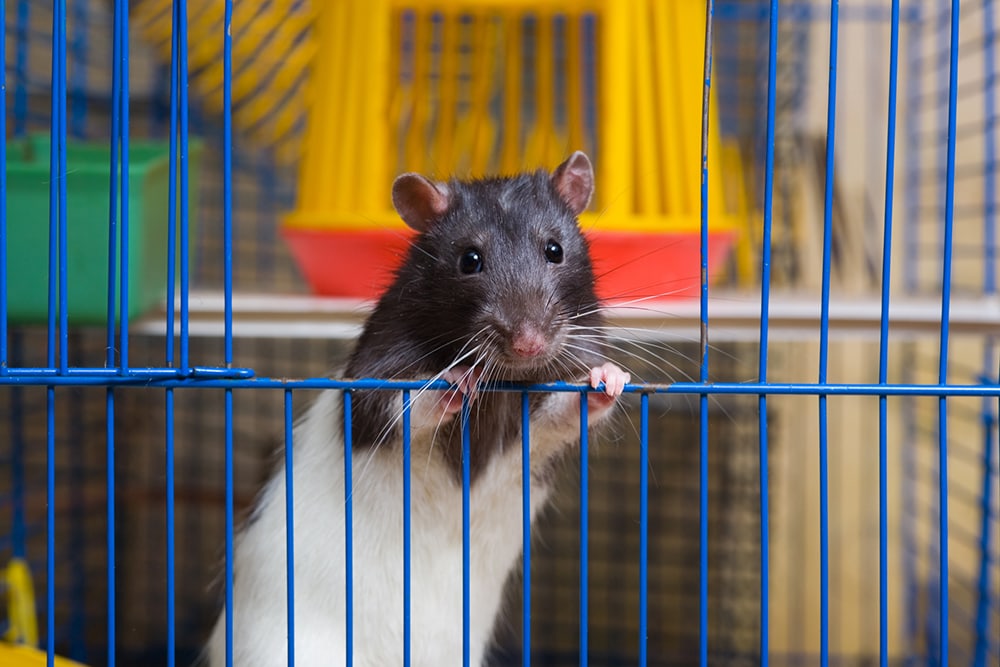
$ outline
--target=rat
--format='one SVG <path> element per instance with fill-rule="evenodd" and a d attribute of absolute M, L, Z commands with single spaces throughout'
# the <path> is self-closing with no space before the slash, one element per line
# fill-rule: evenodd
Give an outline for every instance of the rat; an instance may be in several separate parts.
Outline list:
<path fill-rule="evenodd" d="M 410 172 L 393 182 L 392 201 L 403 221 L 417 232 L 393 280 L 371 312 L 343 371 L 346 378 L 445 379 L 452 389 L 411 391 L 411 665 L 433 667 L 463 663 L 462 535 L 462 406 L 469 400 L 470 461 L 470 665 L 482 666 L 501 606 L 504 586 L 522 551 L 521 395 L 517 392 L 479 391 L 481 382 L 585 381 L 598 390 L 587 394 L 589 426 L 606 420 L 630 376 L 607 358 L 600 332 L 604 323 L 589 252 L 576 217 L 589 206 L 594 187 L 593 167 L 585 153 L 575 152 L 554 170 L 469 180 L 436 181 Z M 364 667 L 402 663 L 403 654 L 403 480 L 402 397 L 399 391 L 351 390 L 352 439 L 353 664 Z M 294 428 L 295 654 L 298 665 L 345 665 L 346 636 L 344 395 L 340 390 L 323 391 Z M 243 667 L 269 667 L 287 664 L 285 471 L 280 469 L 265 487 L 248 523 L 236 537 L 233 590 L 233 664 Z M 579 445 L 581 397 L 577 392 L 530 393 L 530 516 L 532 520 L 550 497 L 559 461 Z M 225 665 L 224 611 L 216 624 L 206 651 L 211 667 Z"/>

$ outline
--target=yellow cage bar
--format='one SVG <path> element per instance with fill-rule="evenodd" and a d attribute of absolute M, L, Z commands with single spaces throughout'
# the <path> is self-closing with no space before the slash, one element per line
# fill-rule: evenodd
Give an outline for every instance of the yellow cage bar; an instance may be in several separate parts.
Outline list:
<path fill-rule="evenodd" d="M 315 255 L 337 251 L 319 239 L 335 239 L 351 257 L 360 257 L 354 243 L 364 236 L 388 231 L 392 239 L 405 240 L 405 227 L 391 208 L 390 189 L 395 174 L 413 170 L 437 177 L 471 177 L 553 166 L 575 149 L 586 150 L 594 160 L 597 180 L 595 201 L 580 222 L 598 245 L 605 234 L 692 235 L 700 227 L 700 154 L 705 6 L 703 0 L 586 0 L 348 0 L 319 5 L 314 38 L 320 49 L 312 74 L 311 100 L 296 209 L 284 218 L 284 234 L 308 279 L 319 293 L 353 293 L 349 284 L 336 289 L 317 281 L 315 270 L 332 259 Z M 728 244 L 745 219 L 744 197 L 724 197 L 723 169 L 710 169 L 710 229 L 720 244 Z M 714 102 L 710 111 L 710 163 L 718 166 L 722 151 Z M 741 162 L 728 150 L 726 178 L 742 185 Z M 359 268 L 348 263 L 341 268 L 357 281 Z"/>

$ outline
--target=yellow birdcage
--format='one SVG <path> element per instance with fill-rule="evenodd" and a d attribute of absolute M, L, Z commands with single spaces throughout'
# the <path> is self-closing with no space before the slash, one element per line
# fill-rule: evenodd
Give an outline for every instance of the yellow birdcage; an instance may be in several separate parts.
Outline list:
<path fill-rule="evenodd" d="M 352 0 L 318 4 L 313 36 L 320 49 L 313 66 L 307 128 L 296 209 L 284 219 L 284 234 L 311 285 L 320 293 L 372 296 L 386 281 L 385 262 L 397 262 L 407 241 L 406 228 L 391 208 L 390 189 L 395 173 L 414 170 L 436 177 L 470 177 L 554 166 L 575 149 L 586 150 L 596 162 L 596 200 L 580 222 L 589 235 L 603 297 L 620 298 L 662 294 L 691 294 L 699 282 L 697 231 L 700 221 L 701 140 L 705 3 L 700 0 L 585 0 Z M 724 257 L 746 212 L 742 197 L 724 197 L 723 169 L 709 170 L 710 264 L 713 271 Z M 710 109 L 709 162 L 717 166 L 725 158 L 730 183 L 743 183 L 739 156 L 720 142 L 714 103 Z"/>

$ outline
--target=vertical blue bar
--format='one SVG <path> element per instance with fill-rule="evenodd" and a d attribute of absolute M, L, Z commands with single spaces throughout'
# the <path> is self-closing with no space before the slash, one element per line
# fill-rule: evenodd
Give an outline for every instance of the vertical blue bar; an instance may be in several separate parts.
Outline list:
<path fill-rule="evenodd" d="M 129 109 L 129 25 L 127 0 L 116 0 L 116 26 L 120 32 L 118 57 L 120 61 L 119 97 L 120 117 L 119 121 L 120 161 L 120 221 L 119 225 L 120 241 L 119 251 L 120 255 L 119 360 L 122 374 L 127 374 L 129 363 L 129 312 L 129 205 L 129 136 L 130 132 Z"/>
<path fill-rule="evenodd" d="M 58 185 L 59 283 L 59 324 L 60 328 L 59 363 L 61 373 L 66 373 L 68 366 L 68 309 L 67 286 L 68 282 L 67 257 L 68 252 L 67 227 L 67 191 L 66 182 L 67 176 L 66 151 L 67 132 L 66 115 L 67 82 L 66 78 L 67 58 L 66 52 L 67 48 L 66 31 L 67 25 L 66 0 L 58 0 L 55 4 L 53 39 L 56 48 L 53 49 L 54 97 L 53 104 L 57 106 L 58 112 L 53 119 L 53 127 L 58 126 L 55 144 L 57 148 L 58 170 L 54 175 Z"/>
<path fill-rule="evenodd" d="M 175 461 L 174 394 L 173 389 L 169 388 L 165 390 L 165 419 L 166 423 L 165 446 L 166 540 L 167 613 L 167 667 L 176 667 L 176 588 L 175 575 L 176 571 L 175 558 L 176 551 L 175 528 Z"/>
<path fill-rule="evenodd" d="M 887 117 L 886 179 L 881 286 L 881 307 L 879 369 L 879 385 L 887 384 L 890 297 L 891 293 L 891 269 L 894 187 L 899 38 L 899 0 L 892 0 L 891 21 L 889 83 Z M 888 666 L 888 607 L 887 516 L 888 512 L 887 495 L 887 396 L 883 393 L 879 398 L 879 582 L 880 616 L 880 666 Z"/>
<path fill-rule="evenodd" d="M 411 448 L 411 415 L 410 394 L 409 390 L 404 390 L 402 395 L 403 411 L 403 525 L 403 570 L 403 613 L 404 629 L 403 644 L 404 667 L 409 667 L 411 660 L 411 514 Z"/>
<path fill-rule="evenodd" d="M 759 455 L 760 477 L 759 485 L 761 526 L 760 527 L 760 573 L 761 577 L 760 588 L 760 616 L 761 620 L 760 637 L 760 664 L 764 666 L 769 664 L 769 537 L 768 460 L 767 411 L 766 395 L 761 395 L 758 400 L 759 420 Z"/>
<path fill-rule="evenodd" d="M 116 535 L 115 500 L 116 491 L 115 472 L 115 403 L 114 390 L 109 387 L 106 391 L 106 468 L 107 490 L 106 499 L 107 531 L 106 535 L 107 545 L 107 618 L 108 667 L 114 667 L 116 660 L 116 579 L 115 575 L 116 553 L 115 539 Z"/>
<path fill-rule="evenodd" d="M 232 195 L 232 26 L 233 0 L 225 0 L 224 39 L 224 84 L 223 88 L 224 100 L 223 110 L 224 128 L 224 154 L 223 158 L 224 180 L 224 264 L 225 358 L 227 366 L 232 363 L 232 296 L 233 278 L 232 219 L 233 208 Z"/>
<path fill-rule="evenodd" d="M 700 265 L 700 284 L 701 358 L 699 379 L 703 384 L 708 382 L 708 339 L 709 325 L 708 314 L 709 292 L 708 281 L 709 215 L 708 182 L 708 155 L 714 12 L 714 0 L 707 0 L 706 5 L 701 134 Z M 708 394 L 701 394 L 699 401 L 699 614 L 699 664 L 703 667 L 708 665 L 708 477 L 707 473 L 708 445 Z M 646 604 L 642 603 L 641 608 L 643 630 L 639 661 L 644 665 L 646 648 L 645 625 Z M 647 498 L 644 492 L 641 511 L 645 515 Z M 648 396 L 643 393 L 644 411 Z M 645 596 L 645 583 L 639 595 Z M 642 559 L 646 559 L 646 552 L 643 548 Z M 641 578 L 645 579 L 645 572 L 641 571 Z M 647 474 L 644 465 L 642 475 Z M 643 442 L 643 448 L 647 447 L 648 443 Z"/>
<path fill-rule="evenodd" d="M 59 241 L 59 183 L 60 177 L 58 151 L 59 143 L 58 117 L 59 113 L 58 96 L 59 49 L 58 45 L 59 25 L 59 12 L 60 2 L 55 2 L 53 16 L 52 45 L 51 104 L 49 198 L 49 215 L 48 300 L 47 361 L 50 368 L 55 368 L 57 302 Z"/>
<path fill-rule="evenodd" d="M 65 0 L 56 0 L 53 13 L 51 94 L 52 98 L 50 143 L 49 284 L 47 359 L 49 368 L 55 368 L 56 338 L 56 289 L 64 273 L 58 261 L 65 256 L 65 247 L 58 247 L 65 226 L 64 191 L 63 184 L 66 174 L 64 153 L 61 149 L 66 136 L 60 120 L 64 107 L 60 105 L 59 98 L 65 98 L 65 59 L 63 51 L 65 47 Z M 46 633 L 47 643 L 46 660 L 48 667 L 54 667 L 55 648 L 55 389 L 49 385 L 46 399 L 47 423 L 46 499 L 47 504 L 46 539 Z M 63 370 L 66 357 L 66 346 L 60 349 Z M 61 304 L 65 302 L 65 290 L 59 294 Z"/>
<path fill-rule="evenodd" d="M 55 388 L 49 385 L 46 396 L 47 426 L 46 490 L 46 613 L 47 667 L 54 667 L 55 645 L 55 481 Z"/>
<path fill-rule="evenodd" d="M 648 428 L 649 416 L 649 393 L 641 393 L 640 439 L 640 577 L 639 586 L 640 606 L 639 667 L 646 667 L 647 661 L 648 633 L 648 501 L 649 434 Z M 702 659 L 707 662 L 707 641 L 702 639 Z M 705 595 L 707 587 L 707 578 L 702 578 L 702 591 Z M 702 536 L 706 543 L 707 522 L 702 521 L 702 526 L 706 529 Z M 707 594 L 703 605 L 707 608 Z M 707 553 L 707 544 L 702 551 Z M 704 621 L 705 612 L 701 614 Z M 707 632 L 701 636 L 707 636 Z"/>
<path fill-rule="evenodd" d="M 232 341 L 232 130 L 232 26 L 233 0 L 225 0 L 223 34 L 223 53 L 224 69 L 223 92 L 224 148 L 223 152 L 224 280 L 224 356 L 226 367 L 231 366 L 233 358 Z M 233 434 L 232 411 L 232 389 L 226 389 L 226 605 L 227 667 L 232 667 L 232 580 L 233 558 L 232 548 L 233 532 L 233 463 L 232 438 Z M 182 344 L 185 337 L 182 333 Z"/>
<path fill-rule="evenodd" d="M 700 394 L 699 399 L 699 604 L 699 666 L 704 667 L 708 666 L 708 526 L 709 504 L 708 487 L 709 483 L 708 466 L 709 451 L 708 430 L 708 394 Z M 703 360 L 707 359 L 707 339 L 703 343 Z M 648 500 L 644 492 L 643 512 L 647 510 L 645 504 Z M 642 394 L 644 401 L 648 400 L 648 395 Z M 703 336 L 707 336 L 707 329 L 703 329 Z M 645 586 L 640 594 L 646 595 Z M 702 383 L 707 383 L 707 379 L 703 379 Z M 643 474 L 647 474 L 644 466 Z M 645 604 L 642 609 L 645 613 Z"/>
<path fill-rule="evenodd" d="M 169 159 L 168 194 L 167 268 L 167 283 L 165 330 L 165 360 L 168 367 L 173 366 L 174 354 L 174 342 L 177 232 L 178 148 L 179 76 L 178 56 L 179 46 L 178 42 L 179 30 L 178 25 L 179 3 L 175 0 L 172 15 L 171 52 L 170 62 Z"/>
<path fill-rule="evenodd" d="M 706 26 L 705 31 L 701 133 L 700 241 L 700 299 L 701 347 L 700 382 L 708 382 L 708 298 L 709 294 L 708 281 L 708 248 L 709 244 L 708 229 L 709 208 L 708 191 L 708 155 L 712 59 L 713 24 L 714 0 L 708 0 L 706 4 Z"/>
<path fill-rule="evenodd" d="M 345 632 L 346 636 L 345 661 L 346 667 L 350 667 L 353 663 L 353 508 L 353 474 L 353 461 L 352 404 L 353 394 L 349 391 L 343 391 L 344 416 L 344 468 L 345 518 L 345 597 L 346 613 Z"/>
<path fill-rule="evenodd" d="M 23 392 L 13 389 L 9 392 L 10 402 L 10 412 L 11 462 L 10 469 L 12 474 L 11 487 L 13 498 L 12 527 L 12 551 L 14 556 L 23 559 L 27 556 L 25 521 L 25 467 L 24 463 L 25 445 L 24 430 L 25 414 Z M 20 353 L 23 348 L 22 332 L 15 330 L 12 334 L 13 355 L 11 360 L 14 367 L 20 364 Z"/>
<path fill-rule="evenodd" d="M 775 110 L 778 10 L 778 0 L 770 0 L 769 19 L 766 151 L 762 247 L 759 376 L 759 381 L 765 384 L 767 376 L 771 249 L 771 238 L 773 213 Z M 767 667 L 769 660 L 769 535 L 767 394 L 760 394 L 759 402 L 760 526 L 760 569 L 761 573 L 760 592 L 760 654 L 761 665 Z"/>
<path fill-rule="evenodd" d="M 2 79 L 0 99 L 0 240 L 0 294 L 0 376 L 5 375 L 11 362 L 8 357 L 7 251 L 7 219 L 6 215 L 7 189 L 6 167 L 7 161 L 7 59 L 6 0 L 0 0 L 0 14 L 6 18 L 0 28 L 0 75 Z M 21 394 L 17 389 L 10 391 L 11 411 L 11 456 L 12 524 L 11 531 L 13 556 L 22 559 L 26 556 L 24 517 L 24 469 L 23 465 L 24 441 L 21 433 L 24 408 L 20 406 Z M 16 45 L 19 56 L 24 44 L 19 40 Z M 22 6 L 18 6 L 18 21 Z"/>
<path fill-rule="evenodd" d="M 113 367 L 115 363 L 115 291 L 118 225 L 117 221 L 118 203 L 117 181 L 120 143 L 123 75 L 122 68 L 123 42 L 128 40 L 121 26 L 127 9 L 117 1 L 114 6 L 112 60 L 111 134 L 109 142 L 109 203 L 106 347 L 106 367 Z M 108 594 L 106 615 L 107 625 L 108 665 L 114 666 L 116 658 L 115 562 L 116 558 L 114 439 L 115 403 L 113 390 L 108 388 L 106 394 L 106 429 L 107 523 L 106 529 Z M 172 630 L 171 597 L 173 593 L 172 578 L 172 551 L 168 545 L 168 631 Z M 172 512 L 172 469 L 168 467 L 168 517 Z M 172 391 L 167 389 L 168 429 L 172 429 Z M 168 650 L 171 656 L 174 643 L 171 637 L 168 641 Z M 174 535 L 168 525 L 168 544 Z M 172 447 L 172 439 L 168 437 L 168 448 Z M 172 451 L 168 456 L 168 463 L 172 461 Z"/>
<path fill-rule="evenodd" d="M 588 663 L 588 653 L 589 593 L 588 589 L 589 561 L 588 547 L 589 543 L 588 524 L 589 507 L 588 460 L 588 393 L 585 391 L 580 393 L 580 538 L 579 591 L 580 603 L 579 620 L 579 657 L 580 667 L 585 667 Z"/>
<path fill-rule="evenodd" d="M 462 438 L 462 564 L 463 590 L 463 667 L 470 667 L 470 508 L 470 488 L 471 484 L 470 465 L 470 403 L 468 394 L 464 394 L 461 414 Z"/>
<path fill-rule="evenodd" d="M 111 134 L 109 142 L 109 209 L 108 232 L 108 263 L 107 284 L 106 367 L 113 367 L 115 363 L 116 286 L 117 264 L 117 243 L 118 227 L 117 223 L 118 197 L 117 193 L 118 177 L 119 138 L 121 81 L 120 52 L 121 48 L 121 33 L 119 28 L 120 14 L 120 6 L 116 3 L 114 8 L 112 62 Z"/>
<path fill-rule="evenodd" d="M 7 293 L 7 226 L 6 206 L 7 198 L 7 179 L 6 175 L 7 155 L 7 62 L 6 53 L 7 45 L 6 10 L 6 0 L 0 0 L 0 14 L 5 18 L 0 28 L 0 79 L 0 138 L 0 240 L 0 311 L 0 377 L 8 371 L 8 325 L 7 316 L 8 312 Z"/>
<path fill-rule="evenodd" d="M 189 349 L 189 282 L 190 278 L 189 259 L 190 244 L 189 239 L 189 175 L 188 171 L 189 133 L 188 72 L 187 0 L 175 0 L 177 58 L 177 71 L 175 75 L 178 85 L 180 152 L 178 157 L 180 188 L 180 199 L 178 203 L 180 211 L 180 280 L 181 314 L 180 366 L 185 372 L 190 368 Z"/>
<path fill-rule="evenodd" d="M 929 99 L 933 100 L 932 106 L 938 113 L 940 126 L 935 128 L 934 140 L 936 144 L 938 161 L 935 165 L 935 173 L 938 177 L 937 183 L 940 188 L 947 179 L 946 163 L 947 157 L 941 162 L 940 157 L 942 145 L 946 154 L 947 148 L 947 135 L 948 107 L 940 102 L 945 99 L 949 78 L 949 71 L 946 65 L 949 59 L 950 33 L 948 29 L 950 16 L 949 7 L 954 0 L 938 0 L 936 11 L 936 30 L 935 58 L 931 69 L 936 75 L 935 85 L 939 87 Z M 945 230 L 944 207 L 934 220 L 939 224 L 932 241 L 937 256 L 943 262 L 943 241 Z"/>
<path fill-rule="evenodd" d="M 984 292 L 988 294 L 997 294 L 998 237 L 997 232 L 997 180 L 1000 176 L 997 157 L 997 127 L 1000 122 L 996 101 L 999 86 L 997 64 L 998 56 L 996 46 L 1000 31 L 996 25 L 995 2 L 988 0 L 983 3 L 983 38 L 984 80 L 986 84 L 984 88 L 984 263 Z"/>
<path fill-rule="evenodd" d="M 522 466 L 522 535 L 523 548 L 522 561 L 523 576 L 522 581 L 522 667 L 529 667 L 531 660 L 531 520 L 530 497 L 531 476 L 530 467 L 530 426 L 529 393 L 525 391 L 521 396 Z"/>
<path fill-rule="evenodd" d="M 819 415 L 820 441 L 819 445 L 820 507 L 820 572 L 821 594 L 820 608 L 821 615 L 820 662 L 822 667 L 827 667 L 829 663 L 829 486 L 828 445 L 828 423 L 827 398 L 824 394 L 819 399 L 820 410 Z"/>
<path fill-rule="evenodd" d="M 294 475 L 293 446 L 294 442 L 293 427 L 293 409 L 292 390 L 288 389 L 284 393 L 285 447 L 286 531 L 286 594 L 287 616 L 287 653 L 288 667 L 294 667 L 295 661 L 295 628 L 294 525 Z"/>
<path fill-rule="evenodd" d="M 941 321 L 938 382 L 943 386 L 948 381 L 948 354 L 954 215 L 954 200 L 956 125 L 960 8 L 960 0 L 952 0 L 950 40 L 948 121 L 944 231 L 942 266 L 942 282 Z M 948 524 L 947 399 L 942 395 L 939 399 L 939 499 L 940 507 L 939 524 L 940 632 L 941 638 L 939 664 L 947 666 L 949 645 L 948 612 L 949 603 Z"/>
<path fill-rule="evenodd" d="M 119 358 L 123 371 L 127 367 L 128 351 L 128 177 L 129 91 L 128 4 L 116 1 L 114 9 L 112 120 L 109 223 L 108 287 L 108 311 L 107 332 L 108 338 L 107 365 L 114 365 L 114 295 L 116 235 L 121 233 L 120 257 L 121 271 L 120 304 L 120 331 Z M 108 631 L 108 666 L 113 667 L 116 659 L 115 564 L 115 531 L 114 405 L 114 391 L 107 388 L 107 494 L 108 606 L 107 615 Z M 115 177 L 120 174 L 120 224 L 116 225 L 115 210 L 118 203 L 115 190 Z M 172 593 L 170 563 L 172 555 L 168 549 L 168 598 Z M 173 617 L 168 615 L 168 635 L 173 630 Z M 168 545 L 173 537 L 171 524 L 167 534 Z M 173 641 L 169 641 L 168 651 L 172 654 Z M 116 170 L 116 160 L 120 161 L 120 172 Z M 173 509 L 168 507 L 168 515 Z"/>
<path fill-rule="evenodd" d="M 225 388 L 225 395 L 225 557 L 225 626 L 226 648 L 226 667 L 233 667 L 233 570 L 234 507 L 233 450 L 233 426 L 232 417 L 233 397 L 231 388 Z"/>
<path fill-rule="evenodd" d="M 832 0 L 830 14 L 830 41 L 827 117 L 825 189 L 824 194 L 824 221 L 820 342 L 818 383 L 825 384 L 828 379 L 829 327 L 831 276 L 832 218 L 835 163 L 838 53 L 839 45 L 839 0 Z M 821 586 L 820 607 L 820 662 L 823 667 L 829 666 L 829 495 L 828 472 L 828 408 L 826 395 L 819 395 L 820 556 L 820 582 Z"/>

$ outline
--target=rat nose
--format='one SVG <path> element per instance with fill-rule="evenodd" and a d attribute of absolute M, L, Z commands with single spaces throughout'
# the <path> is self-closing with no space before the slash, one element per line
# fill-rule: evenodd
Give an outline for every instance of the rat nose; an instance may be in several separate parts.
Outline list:
<path fill-rule="evenodd" d="M 516 331 L 511 342 L 511 347 L 516 355 L 523 358 L 533 358 L 541 355 L 547 350 L 547 341 L 542 332 L 532 325 L 521 325 Z"/>

